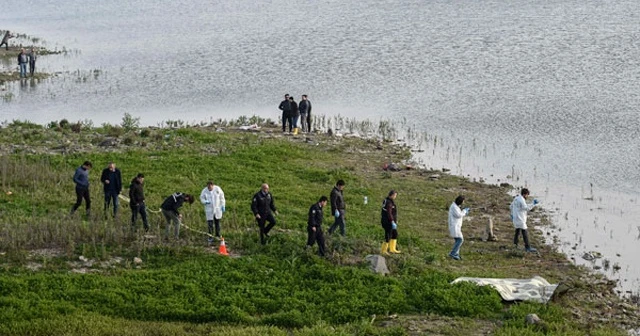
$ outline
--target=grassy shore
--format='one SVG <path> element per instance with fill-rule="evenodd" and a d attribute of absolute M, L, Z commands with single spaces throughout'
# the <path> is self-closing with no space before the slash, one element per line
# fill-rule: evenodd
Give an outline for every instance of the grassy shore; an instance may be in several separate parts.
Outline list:
<path fill-rule="evenodd" d="M 624 329 L 638 328 L 638 308 L 614 295 L 613 283 L 568 262 L 565 256 L 543 246 L 538 232 L 531 230 L 541 255 L 511 249 L 512 230 L 508 215 L 510 186 L 490 186 L 419 168 L 384 172 L 382 165 L 410 160 L 410 149 L 379 140 L 321 134 L 288 136 L 263 121 L 260 130 L 240 131 L 232 122 L 195 127 L 137 128 L 137 121 L 126 115 L 122 125 L 93 126 L 89 123 L 52 123 L 46 127 L 25 122 L 13 122 L 0 128 L 0 219 L 0 334 L 23 335 L 421 335 L 625 335 Z M 155 211 L 165 197 L 176 191 L 198 194 L 211 178 L 224 189 L 228 206 L 221 226 L 232 257 L 219 256 L 203 235 L 183 229 L 179 241 L 163 241 L 164 223 L 158 214 L 150 213 L 151 233 L 132 232 L 128 208 L 122 204 L 119 218 L 104 217 L 99 175 L 110 160 L 122 170 L 125 187 L 137 172 L 144 173 L 148 207 Z M 321 258 L 303 248 L 306 240 L 306 216 L 309 206 L 330 191 L 337 179 L 346 180 L 347 237 L 328 236 L 328 258 Z M 493 289 L 467 284 L 449 285 L 458 276 L 528 278 L 537 275 L 566 284 L 567 291 L 548 303 L 505 303 Z M 363 257 L 378 253 L 382 237 L 379 204 L 390 189 L 398 190 L 400 254 L 386 258 L 391 274 L 385 277 L 371 273 Z M 250 209 L 251 197 L 263 182 L 269 183 L 279 211 L 278 223 L 267 245 L 261 247 Z M 448 206 L 459 193 L 467 196 L 467 205 L 475 209 L 463 226 L 465 237 L 462 262 L 446 258 L 452 244 L 446 225 Z M 71 177 L 75 168 L 87 159 L 95 163 L 91 174 L 92 217 L 67 215 L 75 198 Z M 206 228 L 201 204 L 183 206 L 184 224 L 199 230 Z M 488 215 L 493 217 L 498 241 L 481 241 Z M 544 323 L 527 326 L 525 315 L 535 312 Z M 544 212 L 534 211 L 531 221 L 540 226 L 546 222 Z M 325 228 L 332 222 L 326 210 Z"/>

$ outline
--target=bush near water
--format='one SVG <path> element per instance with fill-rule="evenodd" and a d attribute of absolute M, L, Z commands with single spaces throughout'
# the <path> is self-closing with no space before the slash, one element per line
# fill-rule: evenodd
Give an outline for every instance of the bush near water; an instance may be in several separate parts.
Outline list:
<path fill-rule="evenodd" d="M 294 137 L 282 135 L 277 128 L 264 127 L 258 132 L 239 132 L 232 121 L 192 127 L 177 121 L 169 127 L 139 129 L 137 119 L 126 115 L 122 125 L 93 126 L 92 122 L 53 122 L 47 127 L 19 121 L 4 124 L 0 131 L 1 172 L 0 219 L 0 335 L 409 335 L 418 334 L 461 335 L 621 335 L 637 321 L 637 309 L 614 296 L 611 284 L 569 264 L 564 256 L 545 248 L 542 256 L 504 251 L 512 232 L 507 213 L 510 198 L 507 187 L 488 186 L 445 174 L 430 180 L 434 172 L 422 169 L 382 172 L 383 163 L 400 162 L 410 157 L 409 149 L 369 139 L 331 137 L 321 134 Z M 111 160 L 122 170 L 124 186 L 139 172 L 144 173 L 148 208 L 157 209 L 163 198 L 176 191 L 199 194 L 209 178 L 224 189 L 228 207 L 222 222 L 223 234 L 234 257 L 219 256 L 202 235 L 184 230 L 178 242 L 159 240 L 164 232 L 164 219 L 150 212 L 151 236 L 130 231 L 128 205 L 121 203 L 119 220 L 104 216 L 99 174 Z M 325 259 L 315 256 L 315 249 L 305 250 L 307 210 L 322 195 L 328 195 L 336 180 L 346 180 L 347 237 L 327 236 L 329 256 Z M 535 275 L 571 284 L 571 291 L 549 304 L 503 302 L 496 291 L 466 283 L 449 285 L 458 276 L 501 277 L 530 277 Z M 363 257 L 378 253 L 383 236 L 378 205 L 390 189 L 398 190 L 400 254 L 386 258 L 392 275 L 385 277 L 371 273 Z M 280 213 L 269 244 L 261 247 L 249 204 L 262 182 L 269 183 Z M 458 194 L 466 194 L 468 206 L 480 208 L 463 227 L 466 239 L 462 252 L 464 260 L 458 263 L 446 257 L 451 245 L 446 223 L 448 206 Z M 75 198 L 71 175 L 84 160 L 92 160 L 95 168 L 91 171 L 92 217 L 67 217 Z M 201 230 L 207 228 L 200 203 L 183 206 L 185 224 Z M 481 242 L 485 214 L 495 216 L 499 242 Z M 535 312 L 545 323 L 526 326 L 524 316 Z M 329 211 L 325 212 L 325 229 L 332 223 Z M 143 259 L 143 264 L 132 263 L 134 256 Z"/>

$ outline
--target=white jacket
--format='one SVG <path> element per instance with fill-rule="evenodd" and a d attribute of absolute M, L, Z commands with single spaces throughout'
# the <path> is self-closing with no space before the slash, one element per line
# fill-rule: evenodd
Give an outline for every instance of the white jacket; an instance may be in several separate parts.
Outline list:
<path fill-rule="evenodd" d="M 225 207 L 225 200 L 224 193 L 221 188 L 214 184 L 213 190 L 209 190 L 206 186 L 202 191 L 200 196 L 200 200 L 204 207 L 206 218 L 208 220 L 214 220 L 214 215 L 216 219 L 222 218 L 222 207 Z"/>
<path fill-rule="evenodd" d="M 534 204 L 528 205 L 525 199 L 522 195 L 518 195 L 513 201 L 510 206 L 511 213 L 513 220 L 513 224 L 515 228 L 520 229 L 527 229 L 527 212 L 534 208 L 535 206 Z"/>
<path fill-rule="evenodd" d="M 466 214 L 454 201 L 449 208 L 448 223 L 449 231 L 451 238 L 463 238 L 461 230 L 463 218 Z"/>

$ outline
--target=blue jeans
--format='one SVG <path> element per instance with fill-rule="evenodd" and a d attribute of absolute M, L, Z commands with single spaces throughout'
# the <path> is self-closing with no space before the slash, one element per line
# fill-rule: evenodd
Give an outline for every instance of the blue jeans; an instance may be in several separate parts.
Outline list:
<path fill-rule="evenodd" d="M 293 118 L 293 123 L 292 123 L 294 128 L 298 128 L 298 123 L 299 117 L 295 116 L 291 117 Z"/>
<path fill-rule="evenodd" d="M 106 212 L 112 201 L 113 203 L 113 213 L 115 217 L 117 214 L 117 210 L 119 205 L 118 192 L 114 191 L 108 191 L 106 192 L 105 193 L 105 207 L 104 205 L 105 214 L 106 216 Z"/>
<path fill-rule="evenodd" d="M 328 232 L 331 234 L 339 227 L 340 229 L 340 234 L 345 237 L 346 233 L 345 223 L 344 216 L 344 210 L 339 210 L 340 214 L 339 217 L 335 218 L 334 224 L 329 228 Z"/>
<path fill-rule="evenodd" d="M 20 63 L 19 65 L 20 73 L 20 77 L 26 77 L 27 75 L 27 63 Z"/>
<path fill-rule="evenodd" d="M 458 257 L 460 256 L 459 254 L 461 246 L 463 243 L 464 239 L 462 238 L 454 238 L 454 245 L 452 251 L 450 252 L 450 256 L 454 257 Z"/>

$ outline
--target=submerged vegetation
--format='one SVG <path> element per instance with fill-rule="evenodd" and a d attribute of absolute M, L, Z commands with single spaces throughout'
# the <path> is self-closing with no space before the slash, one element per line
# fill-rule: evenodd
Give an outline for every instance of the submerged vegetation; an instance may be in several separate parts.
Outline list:
<path fill-rule="evenodd" d="M 188 126 L 182 121 L 169 121 L 157 127 L 140 128 L 139 119 L 126 114 L 120 125 L 104 124 L 96 128 L 91 121 L 56 121 L 44 126 L 18 120 L 0 127 L 0 303 L 0 334 L 23 335 L 292 335 L 407 335 L 420 334 L 457 335 L 624 335 L 624 329 L 638 328 L 638 308 L 615 296 L 612 283 L 570 264 L 564 256 L 542 246 L 540 256 L 511 249 L 512 230 L 508 218 L 509 186 L 489 186 L 411 165 L 409 148 L 391 143 L 396 133 L 390 124 L 316 119 L 320 126 L 340 125 L 344 132 L 377 133 L 375 138 L 339 137 L 320 134 L 282 135 L 271 121 L 253 117 Z M 122 170 L 124 187 L 138 172 L 144 173 L 147 208 L 156 211 L 165 196 L 177 191 L 198 195 L 210 178 L 224 190 L 228 204 L 221 228 L 232 257 L 219 256 L 203 234 L 183 228 L 180 240 L 163 240 L 164 218 L 150 211 L 150 233 L 131 230 L 128 205 L 121 201 L 119 218 L 104 215 L 99 175 L 110 160 Z M 346 180 L 347 236 L 328 235 L 328 258 L 317 257 L 312 249 L 306 250 L 306 217 L 309 206 L 330 191 L 337 179 Z M 537 275 L 566 286 L 567 291 L 545 304 L 528 302 L 505 303 L 493 289 L 467 283 L 449 284 L 459 276 L 527 278 Z M 365 256 L 378 253 L 383 238 L 378 204 L 390 189 L 398 190 L 400 254 L 386 257 L 391 274 L 385 277 L 370 272 Z M 256 226 L 249 208 L 252 196 L 265 181 L 270 184 L 279 212 L 278 223 L 266 247 L 260 245 Z M 463 226 L 465 237 L 461 262 L 446 257 L 452 243 L 446 225 L 448 206 L 458 194 L 464 194 L 473 213 Z M 71 178 L 74 169 L 87 159 L 94 163 L 91 178 L 92 216 L 68 216 L 75 198 Z M 184 224 L 199 231 L 207 229 L 202 207 L 198 202 L 183 206 Z M 498 241 L 481 240 L 489 216 L 493 217 Z M 526 314 L 536 313 L 544 322 L 530 325 L 525 322 Z M 397 172 L 381 169 L 389 162 L 403 168 Z M 544 212 L 535 212 L 531 217 L 545 223 Z M 332 223 L 329 211 L 325 211 L 325 228 Z M 239 129 L 242 124 L 254 124 L 258 127 Z M 534 234 L 534 242 L 541 243 L 540 234 Z"/>

